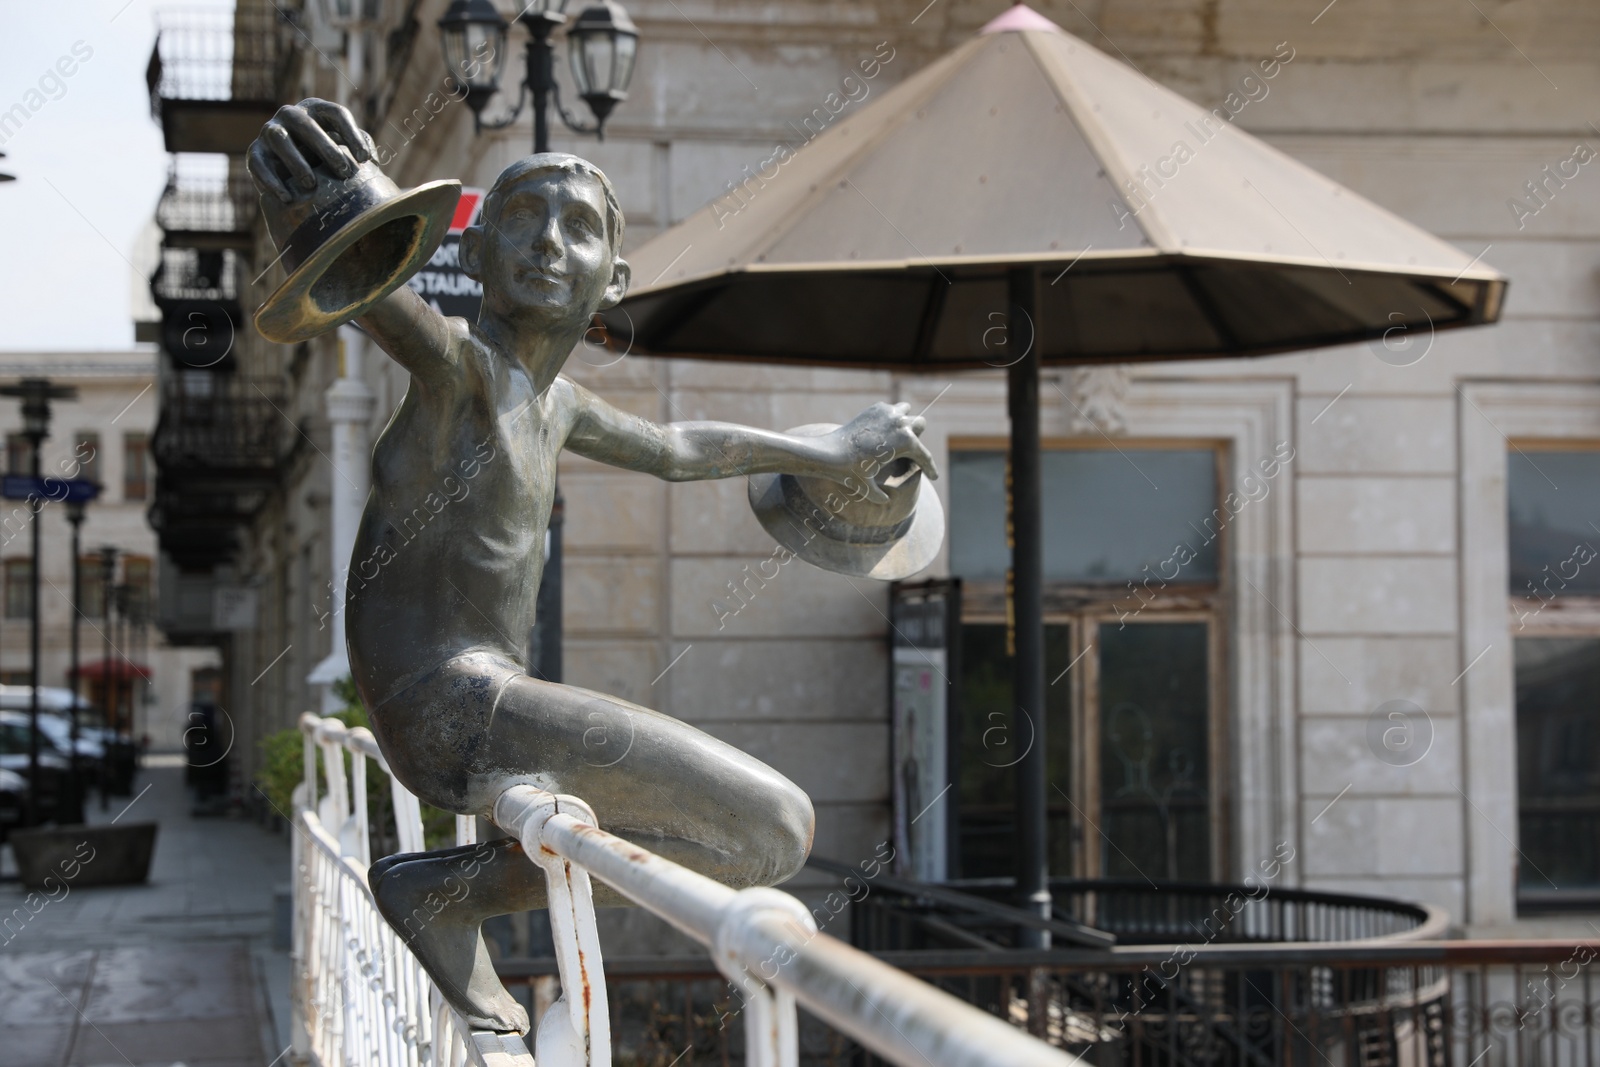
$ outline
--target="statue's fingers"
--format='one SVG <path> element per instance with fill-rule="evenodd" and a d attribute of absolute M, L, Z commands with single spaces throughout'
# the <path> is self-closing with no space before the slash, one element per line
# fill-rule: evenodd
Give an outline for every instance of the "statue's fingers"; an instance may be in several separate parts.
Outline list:
<path fill-rule="evenodd" d="M 251 147 L 246 159 L 246 168 L 260 191 L 272 193 L 286 204 L 295 198 L 276 171 L 273 153 L 264 141 L 258 140 Z"/>
<path fill-rule="evenodd" d="M 371 139 L 358 126 L 351 112 L 344 106 L 324 100 L 307 100 L 301 107 L 337 140 L 350 150 L 358 162 L 365 162 L 370 157 L 373 147 Z"/>
<path fill-rule="evenodd" d="M 321 123 L 306 108 L 287 108 L 279 113 L 279 123 L 289 130 L 299 145 L 315 153 L 334 175 L 342 179 L 353 175 L 357 167 L 353 154 L 335 141 Z"/>
<path fill-rule="evenodd" d="M 903 419 L 902 424 L 913 433 L 920 436 L 925 431 L 927 424 L 925 417 L 920 415 Z"/>
<path fill-rule="evenodd" d="M 937 480 L 939 476 L 937 465 L 930 450 L 923 443 L 920 439 L 915 439 L 906 452 L 920 468 L 933 480 Z"/>
<path fill-rule="evenodd" d="M 300 151 L 288 129 L 275 120 L 264 127 L 258 140 L 267 144 L 272 152 L 288 171 L 291 180 L 307 191 L 315 189 L 316 181 L 310 165 Z"/>

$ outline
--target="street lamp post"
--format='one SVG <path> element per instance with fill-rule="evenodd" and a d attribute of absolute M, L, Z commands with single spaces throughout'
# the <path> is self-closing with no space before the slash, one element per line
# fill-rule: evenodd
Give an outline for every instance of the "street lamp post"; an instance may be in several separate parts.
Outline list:
<path fill-rule="evenodd" d="M 604 126 L 615 106 L 626 99 L 635 64 L 640 35 L 624 8 L 613 0 L 603 0 L 582 10 L 567 32 L 571 73 L 579 94 L 596 119 L 592 126 L 583 124 L 563 107 L 554 73 L 554 32 L 566 23 L 566 0 L 531 0 L 515 18 L 528 32 L 524 75 L 513 110 L 501 120 L 485 121 L 481 115 L 489 100 L 498 92 L 504 67 L 503 58 L 509 25 L 488 0 L 454 0 L 438 23 L 447 70 L 466 87 L 465 100 L 473 114 L 476 132 L 505 128 L 517 120 L 531 95 L 533 106 L 533 152 L 549 152 L 549 107 L 552 101 L 562 122 L 572 131 L 604 139 Z M 565 502 L 557 482 L 549 526 L 546 568 L 536 607 L 540 639 L 529 649 L 530 669 L 548 682 L 562 680 L 562 541 Z"/>
<path fill-rule="evenodd" d="M 37 819 L 40 808 L 39 741 L 39 665 L 41 653 L 40 606 L 40 568 L 42 511 L 45 499 L 38 489 L 42 476 L 41 445 L 48 436 L 51 399 L 72 399 L 78 394 L 71 386 L 58 386 L 43 378 L 25 378 L 16 384 L 0 387 L 0 396 L 18 397 L 22 402 L 23 434 L 30 443 L 30 473 L 34 483 L 27 500 L 30 511 L 32 557 L 30 583 L 30 601 L 31 630 L 30 639 L 29 760 L 29 799 L 31 818 Z"/>
<path fill-rule="evenodd" d="M 129 620 L 129 586 L 125 581 L 115 585 L 112 590 L 116 614 L 114 641 L 116 656 L 123 663 L 128 662 Z M 127 679 L 120 677 L 124 672 L 120 664 L 115 671 L 117 678 L 116 699 L 119 734 L 123 723 L 124 697 L 122 682 L 127 681 L 130 691 L 132 683 L 131 670 Z M 131 703 L 128 708 L 127 725 L 131 742 L 133 725 Z M 124 579 L 127 572 L 124 567 Z"/>
<path fill-rule="evenodd" d="M 71 782 L 71 810 L 61 821 L 72 823 L 83 822 L 83 791 L 78 748 L 79 740 L 79 720 L 78 697 L 80 662 L 80 621 L 82 613 L 82 590 L 80 558 L 81 544 L 81 529 L 85 516 L 87 501 L 82 499 L 70 499 L 67 503 L 67 518 L 71 528 L 72 589 L 72 613 L 70 631 L 70 697 L 69 701 Z"/>
<path fill-rule="evenodd" d="M 101 668 L 101 694 L 102 710 L 108 729 L 112 732 L 114 746 L 117 732 L 116 714 L 112 705 L 111 688 L 112 644 L 112 604 L 118 549 L 114 546 L 103 546 L 99 551 L 101 564 L 103 657 Z M 108 809 L 110 786 L 110 768 L 108 764 L 102 777 L 100 796 L 102 810 Z"/>

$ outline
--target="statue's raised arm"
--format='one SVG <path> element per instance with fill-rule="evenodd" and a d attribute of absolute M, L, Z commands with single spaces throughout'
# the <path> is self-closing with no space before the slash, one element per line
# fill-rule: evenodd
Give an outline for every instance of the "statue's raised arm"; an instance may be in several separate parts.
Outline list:
<path fill-rule="evenodd" d="M 256 318 L 258 329 L 271 340 L 289 343 L 322 333 L 354 317 L 388 354 L 424 383 L 452 373 L 457 337 L 465 333 L 464 323 L 454 325 L 403 284 L 430 257 L 443 235 L 460 188 L 458 182 L 434 182 L 403 193 L 380 171 L 373 159 L 373 141 L 343 106 L 317 98 L 279 109 L 249 149 L 246 166 L 262 196 L 263 213 L 290 277 L 263 305 Z"/>

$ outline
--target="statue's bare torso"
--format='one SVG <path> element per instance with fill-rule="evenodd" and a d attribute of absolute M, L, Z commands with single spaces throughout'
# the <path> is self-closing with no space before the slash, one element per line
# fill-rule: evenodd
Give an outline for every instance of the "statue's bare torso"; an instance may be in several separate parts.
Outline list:
<path fill-rule="evenodd" d="M 352 667 L 364 696 L 376 706 L 453 655 L 473 649 L 493 651 L 519 663 L 523 659 L 543 570 L 546 534 L 554 495 L 557 458 L 573 422 L 574 388 L 558 377 L 541 395 L 524 370 L 456 321 L 452 346 L 457 373 L 431 385 L 413 384 L 374 448 L 372 490 L 356 541 L 348 584 L 347 629 Z"/>

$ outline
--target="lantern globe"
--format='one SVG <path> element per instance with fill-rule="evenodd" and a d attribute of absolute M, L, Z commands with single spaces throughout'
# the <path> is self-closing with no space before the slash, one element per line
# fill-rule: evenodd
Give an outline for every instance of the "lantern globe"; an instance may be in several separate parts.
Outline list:
<path fill-rule="evenodd" d="M 467 102 L 475 113 L 480 112 L 491 96 L 498 91 L 502 75 L 508 25 L 489 0 L 454 0 L 438 23 L 441 34 L 441 44 L 448 72 L 466 88 Z"/>
<path fill-rule="evenodd" d="M 602 127 L 615 105 L 626 99 L 635 64 L 639 34 L 626 10 L 612 0 L 604 0 L 581 11 L 568 31 L 569 56 L 572 73 L 578 91 Z"/>

